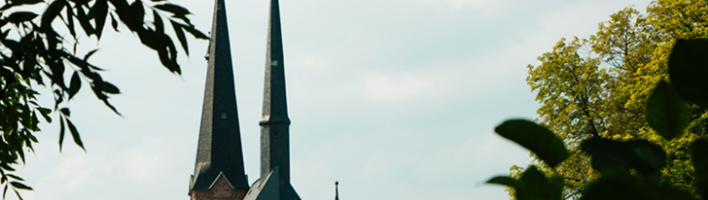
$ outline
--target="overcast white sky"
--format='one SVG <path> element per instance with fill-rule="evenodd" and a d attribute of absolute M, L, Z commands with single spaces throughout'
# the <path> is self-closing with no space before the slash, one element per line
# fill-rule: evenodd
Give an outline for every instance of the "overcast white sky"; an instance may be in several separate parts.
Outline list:
<path fill-rule="evenodd" d="M 291 119 L 291 139 L 292 183 L 303 200 L 324 200 L 334 198 L 334 180 L 340 180 L 340 199 L 376 200 L 470 199 L 491 200 L 508 199 L 503 187 L 483 184 L 489 177 L 507 174 L 512 164 L 529 164 L 528 152 L 494 134 L 492 129 L 506 119 L 519 117 L 533 119 L 538 105 L 525 82 L 528 64 L 537 64 L 536 57 L 550 50 L 561 37 L 586 37 L 595 32 L 599 22 L 608 20 L 610 14 L 632 4 L 643 11 L 650 1 L 643 0 L 363 0 L 281 0 L 289 110 Z M 190 39 L 190 58 L 181 53 L 182 76 L 173 75 L 160 65 L 155 53 L 140 45 L 138 38 L 122 27 L 120 35 L 107 30 L 99 43 L 84 39 L 81 51 L 85 52 L 97 46 L 102 49 L 90 59 L 93 63 L 109 70 L 103 73 L 104 78 L 120 87 L 123 94 L 110 98 L 125 117 L 116 116 L 85 88 L 70 104 L 73 110 L 72 119 L 79 128 L 87 150 L 86 154 L 68 138 L 62 153 L 58 151 L 58 124 L 44 124 L 36 150 L 19 172 L 36 191 L 22 193 L 29 200 L 63 200 L 188 199 L 188 181 L 194 166 L 206 70 L 205 54 L 207 41 Z M 259 177 L 259 127 L 265 59 L 268 0 L 226 0 L 246 171 L 252 182 Z M 173 0 L 194 13 L 191 17 L 198 28 L 207 32 L 211 27 L 213 0 Z M 51 102 L 51 96 L 45 96 L 43 102 Z"/>

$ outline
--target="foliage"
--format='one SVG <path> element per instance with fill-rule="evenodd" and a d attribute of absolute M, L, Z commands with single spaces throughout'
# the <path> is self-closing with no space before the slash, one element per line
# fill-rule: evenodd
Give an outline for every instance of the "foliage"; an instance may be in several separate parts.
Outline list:
<path fill-rule="evenodd" d="M 692 164 L 698 183 L 695 190 L 686 190 L 664 178 L 669 159 L 664 147 L 645 139 L 618 140 L 601 136 L 593 136 L 579 143 L 580 150 L 589 155 L 591 167 L 599 172 L 599 177 L 583 185 L 574 196 L 582 200 L 629 199 L 668 199 L 687 200 L 697 198 L 708 199 L 708 139 L 694 139 L 690 148 Z M 708 56 L 696 56 L 708 54 L 708 40 L 678 40 L 673 48 L 669 57 L 669 69 L 671 80 L 694 80 L 698 82 L 680 81 L 670 84 L 662 80 L 653 89 L 646 103 L 646 114 L 650 127 L 665 141 L 674 141 L 683 134 L 690 114 L 686 102 L 701 105 L 701 109 L 707 109 L 702 98 L 694 98 L 698 96 L 708 94 L 708 84 L 700 84 L 708 81 L 708 73 L 689 73 L 691 72 L 708 70 Z M 514 188 L 516 200 L 555 200 L 574 197 L 563 193 L 563 174 L 557 173 L 549 176 L 540 173 L 535 165 L 530 165 L 518 179 L 511 177 L 493 177 L 488 183 L 505 185 Z M 544 127 L 529 121 L 517 120 L 510 120 L 498 126 L 495 130 L 500 135 L 524 146 L 548 163 L 544 158 L 555 158 L 568 154 L 563 146 L 560 150 L 550 151 L 543 144 L 554 143 L 562 139 L 558 137 L 549 137 Z M 549 163 L 551 170 L 560 170 L 561 166 Z"/>
<path fill-rule="evenodd" d="M 708 37 L 708 1 L 658 0 L 649 4 L 646 16 L 632 7 L 628 7 L 610 16 L 610 20 L 599 24 L 598 31 L 587 39 L 560 40 L 551 51 L 539 56 L 540 65 L 529 65 L 528 83 L 542 105 L 537 111 L 539 118 L 535 121 L 554 132 L 566 145 L 570 154 L 567 160 L 554 167 L 542 161 L 536 151 L 532 153 L 539 170 L 548 176 L 564 178 L 564 199 L 578 199 L 587 183 L 601 177 L 599 169 L 593 167 L 590 152 L 583 151 L 582 143 L 591 139 L 608 139 L 616 141 L 646 140 L 661 147 L 666 153 L 666 167 L 661 168 L 661 181 L 696 195 L 698 188 L 690 158 L 691 141 L 706 137 L 708 114 L 699 99 L 706 99 L 706 93 L 694 92 L 697 85 L 708 85 L 707 79 L 671 78 L 671 83 L 665 82 L 670 75 L 687 74 L 706 74 L 706 68 L 690 68 L 671 71 L 681 66 L 670 62 L 707 56 L 698 54 L 679 53 L 671 54 L 675 43 L 689 40 L 693 43 L 702 43 L 699 39 Z M 519 166 L 512 166 L 510 176 L 519 178 L 525 169 Z M 685 57 L 671 61 L 668 55 Z M 682 99 L 670 94 L 661 93 L 680 93 Z M 685 100 L 693 103 L 689 104 L 681 103 Z M 510 195 L 514 195 L 514 190 L 510 189 Z M 660 107 L 648 104 L 665 105 Z"/>
<path fill-rule="evenodd" d="M 100 74 L 101 68 L 87 61 L 97 50 L 93 50 L 82 56 L 76 55 L 78 39 L 82 34 L 100 40 L 109 19 L 111 28 L 118 32 L 121 25 L 138 36 L 142 44 L 156 51 L 161 63 L 172 73 L 181 74 L 180 67 L 177 63 L 177 50 L 171 37 L 166 34 L 164 18 L 168 19 L 180 43 L 188 55 L 185 31 L 197 38 L 206 39 L 208 37 L 196 29 L 187 16 L 190 12 L 183 7 L 160 0 L 152 0 L 151 2 L 119 0 L 51 0 L 47 2 L 43 0 L 5 0 L 5 4 L 0 7 L 0 92 L 0 186 L 4 184 L 3 199 L 8 188 L 12 188 L 18 196 L 17 189 L 32 189 L 23 183 L 23 178 L 7 173 L 15 170 L 10 166 L 25 161 L 25 151 L 33 151 L 32 144 L 38 142 L 34 134 L 39 131 L 40 116 L 48 123 L 53 122 L 52 114 L 58 115 L 60 127 L 59 139 L 60 151 L 67 128 L 77 146 L 84 148 L 77 127 L 70 119 L 70 109 L 61 104 L 70 100 L 83 88 L 88 88 L 113 111 L 120 115 L 115 107 L 110 104 L 108 96 L 121 93 L 118 87 L 103 79 Z M 41 86 L 52 88 L 55 104 L 52 106 L 41 105 L 35 100 L 39 93 L 32 87 Z M 26 8 L 46 4 L 46 9 L 41 13 L 26 11 Z M 67 85 L 66 75 L 71 75 Z"/>

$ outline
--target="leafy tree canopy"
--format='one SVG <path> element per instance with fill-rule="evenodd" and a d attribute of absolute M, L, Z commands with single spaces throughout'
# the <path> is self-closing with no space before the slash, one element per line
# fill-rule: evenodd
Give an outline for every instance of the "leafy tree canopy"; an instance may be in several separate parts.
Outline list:
<path fill-rule="evenodd" d="M 628 7 L 610 16 L 610 20 L 600 23 L 597 32 L 587 39 L 561 39 L 552 50 L 537 58 L 542 64 L 529 66 L 527 81 L 533 91 L 537 92 L 536 100 L 543 104 L 537 111 L 539 117 L 536 121 L 556 134 L 568 148 L 570 155 L 568 159 L 553 168 L 541 162 L 540 156 L 533 154 L 538 170 L 551 177 L 563 177 L 563 199 L 578 199 L 583 191 L 583 186 L 600 177 L 599 168 L 591 166 L 591 152 L 583 150 L 582 143 L 589 140 L 631 141 L 641 139 L 657 145 L 666 152 L 666 167 L 661 167 L 661 177 L 663 181 L 681 190 L 689 191 L 694 195 L 700 194 L 690 157 L 691 143 L 700 138 L 707 138 L 708 112 L 700 103 L 706 101 L 708 93 L 686 92 L 681 90 L 696 91 L 688 87 L 677 87 L 676 91 L 656 89 L 661 87 L 670 88 L 668 81 L 677 84 L 687 79 L 669 78 L 669 56 L 677 40 L 708 39 L 708 1 L 658 0 L 651 3 L 644 14 L 632 7 Z M 682 94 L 683 99 L 693 103 L 674 103 L 681 99 L 666 99 L 661 92 Z M 512 166 L 511 177 L 523 177 L 525 169 L 519 166 Z M 665 109 L 644 109 L 651 104 L 665 104 L 672 107 Z M 683 85 L 704 84 L 701 79 Z M 707 73 L 702 70 L 689 73 Z M 514 196 L 514 189 L 510 189 L 510 195 Z M 679 113 L 686 107 L 686 113 Z"/>

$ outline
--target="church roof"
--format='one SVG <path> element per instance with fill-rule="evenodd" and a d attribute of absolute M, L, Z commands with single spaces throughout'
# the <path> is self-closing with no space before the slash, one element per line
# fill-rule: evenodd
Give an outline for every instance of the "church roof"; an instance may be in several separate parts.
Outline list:
<path fill-rule="evenodd" d="M 208 53 L 208 65 L 203 107 L 195 169 L 193 181 L 190 186 L 191 190 L 202 189 L 208 189 L 220 175 L 226 177 L 233 188 L 247 190 L 249 187 L 245 175 L 241 141 L 237 111 L 230 45 L 225 5 L 224 0 L 215 0 L 215 6 L 211 37 Z"/>

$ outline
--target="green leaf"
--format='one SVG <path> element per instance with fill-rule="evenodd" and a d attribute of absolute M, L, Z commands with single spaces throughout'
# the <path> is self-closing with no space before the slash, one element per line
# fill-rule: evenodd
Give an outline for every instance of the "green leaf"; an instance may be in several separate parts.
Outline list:
<path fill-rule="evenodd" d="M 161 10 L 173 13 L 175 15 L 180 16 L 184 16 L 191 13 L 188 10 L 178 5 L 167 3 L 165 4 L 155 5 L 154 7 Z"/>
<path fill-rule="evenodd" d="M 516 119 L 514 120 L 508 120 L 495 128 L 495 132 L 496 132 L 503 137 L 513 141 L 528 149 L 537 155 L 551 167 L 553 168 L 568 158 L 569 154 L 562 140 L 557 137 L 548 129 L 528 120 Z"/>
<path fill-rule="evenodd" d="M 74 95 L 77 94 L 81 87 L 81 82 L 79 74 L 77 71 L 75 71 L 72 76 L 69 89 L 69 99 L 73 98 Z"/>
<path fill-rule="evenodd" d="M 513 178 L 505 176 L 497 176 L 487 181 L 486 183 L 491 184 L 496 184 L 508 186 L 514 188 L 519 188 L 523 187 L 523 183 Z"/>
<path fill-rule="evenodd" d="M 19 11 L 11 14 L 7 17 L 8 21 L 16 24 L 32 20 L 33 19 L 38 16 L 36 13 L 24 11 Z"/>
<path fill-rule="evenodd" d="M 624 141 L 616 141 L 608 139 L 592 138 L 581 143 L 581 149 L 591 156 L 591 165 L 597 170 L 604 173 L 608 171 L 632 168 L 643 174 L 658 174 L 662 168 L 666 167 L 666 154 L 661 147 L 644 140 Z"/>
<path fill-rule="evenodd" d="M 654 89 L 647 102 L 645 110 L 645 115 L 648 123 L 656 132 L 667 140 L 671 140 L 678 137 L 684 133 L 684 129 L 689 125 L 690 117 L 688 107 L 684 101 L 683 102 L 670 84 L 664 81 L 660 81 Z"/>
<path fill-rule="evenodd" d="M 704 108 L 708 108 L 708 40 L 703 39 L 695 40 L 689 40 L 679 39 L 674 46 L 669 57 L 669 76 L 671 81 L 679 95 L 685 100 L 699 105 Z"/>
<path fill-rule="evenodd" d="M 698 139 L 694 141 L 691 147 L 691 158 L 693 166 L 695 170 L 695 176 L 697 180 L 698 189 L 700 190 L 702 195 L 704 198 L 708 197 L 708 142 L 703 139 Z"/>
<path fill-rule="evenodd" d="M 66 121 L 75 143 L 85 151 L 86 151 L 82 141 L 81 140 L 80 136 L 78 131 L 72 122 L 67 118 Z"/>
<path fill-rule="evenodd" d="M 184 25 L 178 23 L 172 20 L 170 20 L 172 26 L 177 36 L 179 41 L 181 44 L 187 55 L 189 55 L 188 45 L 183 28 Z"/>

